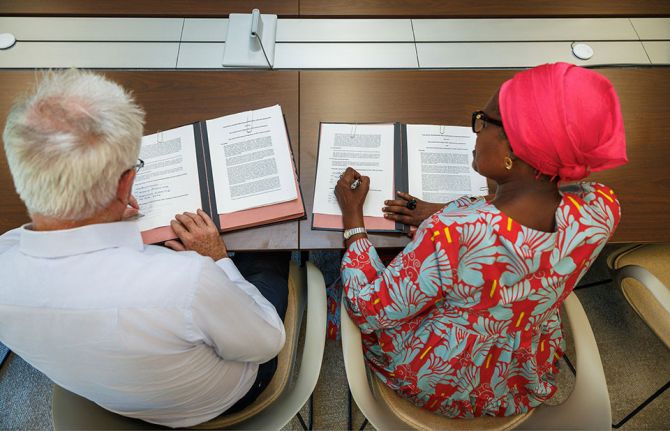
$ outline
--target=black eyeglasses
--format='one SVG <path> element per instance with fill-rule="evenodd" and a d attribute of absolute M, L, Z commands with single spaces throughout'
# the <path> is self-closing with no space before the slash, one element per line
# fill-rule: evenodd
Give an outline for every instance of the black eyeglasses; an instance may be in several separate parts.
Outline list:
<path fill-rule="evenodd" d="M 138 163 L 132 166 L 131 168 L 135 169 L 136 173 L 138 173 L 139 172 L 141 168 L 143 168 L 145 163 L 142 159 L 138 159 Z"/>
<path fill-rule="evenodd" d="M 476 111 L 472 113 L 472 121 L 471 125 L 474 133 L 478 133 L 486 127 L 487 123 L 493 124 L 503 128 L 503 124 L 501 120 L 493 119 L 489 117 L 482 111 Z"/>

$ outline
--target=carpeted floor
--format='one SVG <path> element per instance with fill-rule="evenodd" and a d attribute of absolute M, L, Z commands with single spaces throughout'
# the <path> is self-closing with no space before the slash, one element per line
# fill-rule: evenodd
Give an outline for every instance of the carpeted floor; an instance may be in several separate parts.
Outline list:
<path fill-rule="evenodd" d="M 578 290 L 577 294 L 586 311 L 597 340 L 609 388 L 613 418 L 616 423 L 636 406 L 670 379 L 670 352 L 655 336 L 638 317 L 612 283 Z M 0 430 L 51 430 L 51 382 L 43 375 L 12 353 L 0 371 Z M 343 430 L 348 428 L 348 393 L 340 343 L 328 340 L 326 346 L 320 379 L 313 397 L 314 405 L 314 429 Z M 670 430 L 670 389 L 622 427 L 621 430 Z M 322 269 L 327 285 L 337 277 L 339 252 L 318 252 L 310 254 L 310 258 Z M 568 395 L 575 379 L 562 361 L 559 382 L 559 392 L 552 402 L 558 402 Z M 581 284 L 585 284 L 609 278 L 604 259 L 599 259 Z M 358 429 L 365 420 L 354 405 L 352 429 Z M 285 429 L 298 430 L 302 429 L 298 420 L 294 419 Z M 307 420 L 309 409 L 307 405 L 302 411 L 303 417 Z M 567 355 L 574 357 L 570 347 Z M 373 429 L 369 424 L 365 429 Z"/>

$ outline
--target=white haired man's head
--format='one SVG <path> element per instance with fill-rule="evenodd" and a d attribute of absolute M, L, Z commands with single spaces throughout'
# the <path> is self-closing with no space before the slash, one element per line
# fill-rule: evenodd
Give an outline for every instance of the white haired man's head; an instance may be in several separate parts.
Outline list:
<path fill-rule="evenodd" d="M 107 207 L 115 197 L 120 177 L 135 164 L 139 153 L 144 121 L 144 112 L 134 101 L 130 94 L 117 84 L 96 73 L 71 69 L 64 71 L 48 71 L 33 90 L 15 103 L 9 113 L 3 135 L 4 147 L 16 189 L 30 213 L 66 220 L 82 220 L 92 216 Z"/>

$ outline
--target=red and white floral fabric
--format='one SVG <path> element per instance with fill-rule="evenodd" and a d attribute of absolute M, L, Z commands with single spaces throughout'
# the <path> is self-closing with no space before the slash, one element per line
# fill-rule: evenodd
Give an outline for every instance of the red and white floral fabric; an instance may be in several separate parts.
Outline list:
<path fill-rule="evenodd" d="M 556 213 L 556 232 L 550 233 L 526 228 L 482 199 L 474 200 L 464 197 L 450 203 L 421 224 L 413 239 L 387 267 L 382 264 L 375 249 L 367 238 L 356 241 L 346 251 L 341 265 L 342 277 L 348 311 L 362 331 L 366 359 L 373 372 L 400 395 L 429 410 L 448 417 L 505 416 L 526 412 L 550 398 L 555 392 L 556 361 L 563 355 L 564 346 L 559 309 L 562 302 L 589 268 L 614 231 L 620 218 L 619 204 L 611 188 L 595 183 L 584 183 L 561 189 L 562 198 Z"/>

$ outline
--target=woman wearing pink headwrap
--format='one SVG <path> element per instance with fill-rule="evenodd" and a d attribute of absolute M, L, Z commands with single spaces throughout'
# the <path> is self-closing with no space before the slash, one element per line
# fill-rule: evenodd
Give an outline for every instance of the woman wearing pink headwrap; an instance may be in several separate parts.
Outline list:
<path fill-rule="evenodd" d="M 619 204 L 611 189 L 598 183 L 582 183 L 559 189 L 558 182 L 580 180 L 591 172 L 614 167 L 626 162 L 624 130 L 618 99 L 609 81 L 595 72 L 564 63 L 543 65 L 520 73 L 504 84 L 483 109 L 472 114 L 472 127 L 477 136 L 473 168 L 497 184 L 496 195 L 485 198 L 463 197 L 445 205 L 423 202 L 403 193 L 384 208 L 388 218 L 419 226 L 413 241 L 385 268 L 364 232 L 349 237 L 341 268 L 348 312 L 362 330 L 367 363 L 376 375 L 399 394 L 433 412 L 452 417 L 470 417 L 488 415 L 511 415 L 526 412 L 550 398 L 555 392 L 556 361 L 562 356 L 564 348 L 559 311 L 561 303 L 583 276 L 615 230 L 620 217 Z M 335 189 L 344 217 L 345 230 L 363 226 L 362 207 L 370 182 L 349 167 Z M 362 185 L 353 191 L 349 186 L 357 178 Z"/>

